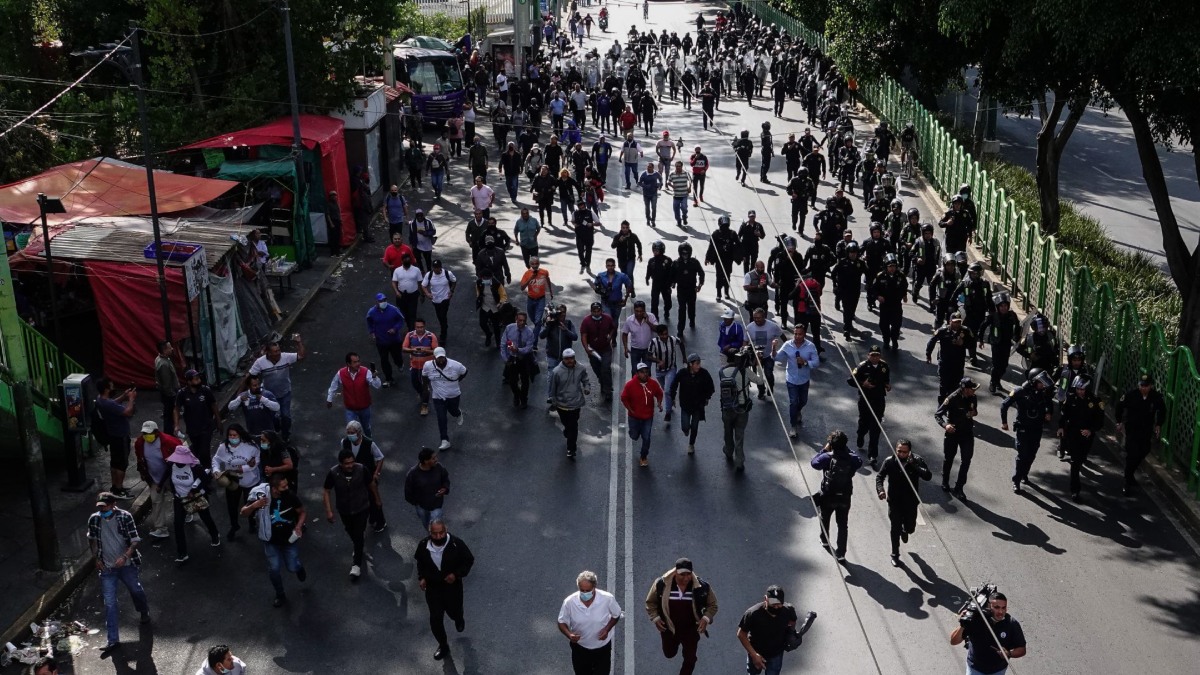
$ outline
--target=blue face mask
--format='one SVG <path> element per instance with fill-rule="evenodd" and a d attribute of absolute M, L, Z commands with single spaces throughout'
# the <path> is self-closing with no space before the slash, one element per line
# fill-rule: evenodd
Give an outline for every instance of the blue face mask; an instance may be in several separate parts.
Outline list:
<path fill-rule="evenodd" d="M 241 444 L 241 439 L 238 437 L 231 437 L 227 439 L 227 444 L 231 447 L 235 447 Z"/>
<path fill-rule="evenodd" d="M 269 450 L 271 446 L 272 445 L 268 442 L 260 442 L 260 449 L 265 450 Z"/>
<path fill-rule="evenodd" d="M 358 434 L 347 434 L 347 439 L 352 443 L 357 443 L 359 438 Z"/>
<path fill-rule="evenodd" d="M 579 595 L 580 599 L 585 602 L 591 601 L 594 597 L 595 594 L 594 591 L 583 592 L 581 591 Z"/>
<path fill-rule="evenodd" d="M 106 510 L 99 511 L 101 516 L 106 519 L 110 518 L 114 515 L 114 511 L 111 509 Z"/>

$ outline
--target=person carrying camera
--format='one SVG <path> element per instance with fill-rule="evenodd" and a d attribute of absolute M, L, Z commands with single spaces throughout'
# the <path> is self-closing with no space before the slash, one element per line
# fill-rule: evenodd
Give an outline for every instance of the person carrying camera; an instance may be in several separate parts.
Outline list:
<path fill-rule="evenodd" d="M 804 626 L 798 630 L 796 625 L 798 618 L 795 608 L 785 601 L 785 590 L 776 584 L 767 588 L 763 602 L 751 606 L 743 615 L 738 624 L 737 636 L 747 653 L 747 674 L 758 675 L 765 671 L 766 675 L 779 675 L 782 671 L 784 653 L 795 649 L 801 644 L 803 635 L 816 617 L 816 612 L 809 612 Z"/>
<path fill-rule="evenodd" d="M 967 655 L 966 675 L 1004 675 L 1012 659 L 1023 657 L 1026 653 L 1026 640 L 1019 622 L 1007 613 L 1007 597 L 1002 593 L 995 591 L 988 596 L 988 601 L 980 608 L 971 606 L 960 612 L 959 625 L 950 633 L 950 645 L 957 645 L 966 641 Z"/>

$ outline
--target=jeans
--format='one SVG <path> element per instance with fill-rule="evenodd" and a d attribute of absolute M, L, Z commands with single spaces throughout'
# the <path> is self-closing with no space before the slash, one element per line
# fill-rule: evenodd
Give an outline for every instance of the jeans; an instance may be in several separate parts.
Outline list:
<path fill-rule="evenodd" d="M 429 391 L 426 387 L 421 373 L 421 369 L 410 367 L 409 370 L 410 378 L 410 382 L 414 391 L 418 394 L 420 403 L 427 406 L 429 402 Z M 364 422 L 364 432 L 366 429 L 366 423 Z M 367 436 L 373 436 L 368 431 Z"/>
<path fill-rule="evenodd" d="M 830 525 L 831 517 L 835 517 L 838 528 L 837 543 L 834 553 L 840 556 L 845 554 L 848 535 L 848 515 L 851 505 L 851 497 L 847 495 L 843 496 L 825 495 L 819 507 L 822 529 L 820 537 L 823 544 L 828 544 L 827 534 L 830 533 Z"/>
<path fill-rule="evenodd" d="M 628 421 L 629 435 L 632 440 L 641 440 L 640 458 L 644 459 L 648 457 L 650 446 L 651 436 L 653 425 L 653 417 L 644 420 L 629 416 Z"/>
<path fill-rule="evenodd" d="M 604 352 L 596 352 L 595 350 L 589 360 L 599 383 L 602 395 L 606 397 L 611 397 L 613 393 L 612 366 L 612 350 Z"/>
<path fill-rule="evenodd" d="M 681 426 L 681 430 L 689 435 L 689 444 L 694 446 L 697 436 L 699 423 L 703 418 L 703 409 L 695 411 L 690 411 L 681 405 L 680 418 Z"/>
<path fill-rule="evenodd" d="M 625 186 L 627 190 L 631 188 L 631 176 L 635 183 L 638 176 L 638 164 L 635 162 L 631 163 L 626 161 L 624 164 L 624 174 Z"/>
<path fill-rule="evenodd" d="M 629 352 L 631 369 L 635 371 L 638 364 L 647 362 L 648 349 L 642 348 L 630 347 Z"/>
<path fill-rule="evenodd" d="M 290 439 L 290 434 L 292 423 L 291 405 L 292 399 L 292 392 L 288 390 L 287 394 L 277 395 L 277 401 L 280 406 L 279 414 L 280 422 L 280 431 L 282 438 L 286 441 Z M 197 458 L 201 459 L 202 463 L 201 466 L 210 466 L 203 463 L 204 459 L 199 453 L 196 453 Z M 193 446 L 193 452 L 197 451 Z M 207 455 L 207 446 L 205 449 Z"/>
<path fill-rule="evenodd" d="M 966 675 L 1004 675 L 1007 671 L 1007 666 L 998 671 L 989 674 L 982 671 L 977 670 L 973 668 L 968 664 L 966 667 Z"/>
<path fill-rule="evenodd" d="M 123 584 L 129 591 L 136 610 L 140 613 L 146 614 L 149 610 L 147 597 L 140 581 L 138 566 L 131 563 L 122 567 L 105 569 L 99 573 L 105 610 L 108 644 L 114 644 L 119 642 L 119 610 L 117 593 L 119 584 Z"/>
<path fill-rule="evenodd" d="M 761 671 L 754 669 L 752 662 L 747 658 L 747 671 L 748 675 L 758 675 L 762 674 L 769 675 L 779 675 L 782 671 L 783 653 L 764 659 L 765 669 Z"/>
<path fill-rule="evenodd" d="M 448 414 L 456 418 L 462 417 L 460 408 L 461 396 L 458 396 L 448 399 L 433 398 L 432 402 L 434 407 L 438 425 L 440 440 L 448 441 Z"/>
<path fill-rule="evenodd" d="M 506 186 L 511 199 L 515 202 L 518 198 L 519 186 L 519 174 L 509 175 L 505 177 Z"/>
<path fill-rule="evenodd" d="M 807 382 L 799 385 L 788 382 L 787 387 L 789 398 L 789 421 L 794 428 L 802 426 L 802 410 L 807 403 L 810 383 Z"/>
<path fill-rule="evenodd" d="M 655 222 L 657 213 L 657 192 L 651 192 L 647 193 L 643 193 L 643 197 L 646 219 L 652 224 Z"/>
<path fill-rule="evenodd" d="M 437 169 L 430 172 L 430 181 L 436 196 L 440 196 L 444 188 L 445 176 L 445 169 Z"/>
<path fill-rule="evenodd" d="M 672 368 L 664 371 L 658 371 L 655 376 L 664 392 L 664 409 L 668 411 L 672 410 L 673 406 L 673 400 L 670 394 L 670 390 L 678 374 L 678 368 Z"/>
<path fill-rule="evenodd" d="M 531 257 L 539 255 L 539 249 L 537 245 L 530 247 L 520 246 L 522 257 L 525 265 L 529 268 L 529 261 Z"/>
<path fill-rule="evenodd" d="M 283 595 L 284 591 L 282 583 L 281 568 L 286 565 L 287 570 L 292 573 L 298 573 L 303 567 L 299 556 L 297 543 L 275 544 L 264 540 L 263 547 L 268 566 L 268 576 L 277 595 Z"/>
<path fill-rule="evenodd" d="M 526 307 L 528 318 L 531 322 L 535 324 L 535 336 L 541 329 L 547 302 L 546 295 L 539 298 L 528 298 Z"/>
<path fill-rule="evenodd" d="M 673 198 L 672 206 L 674 216 L 678 225 L 681 221 L 686 223 L 688 215 L 688 205 L 687 196 L 685 195 L 681 197 L 677 196 Z"/>
<path fill-rule="evenodd" d="M 346 423 L 353 421 L 358 421 L 363 428 L 364 434 L 369 437 L 373 437 L 371 422 L 371 407 L 360 410 L 351 410 L 347 408 L 344 411 L 344 419 Z"/>
<path fill-rule="evenodd" d="M 357 513 L 351 513 L 343 512 L 339 513 L 344 529 L 352 540 L 353 548 L 353 564 L 360 567 L 363 562 L 365 542 L 365 532 L 370 511 L 369 508 Z"/>
<path fill-rule="evenodd" d="M 565 227 L 570 224 L 572 215 L 574 211 L 574 205 L 571 199 L 560 197 L 559 202 L 560 209 L 563 217 L 563 226 Z M 551 223 L 545 223 L 548 225 Z"/>
<path fill-rule="evenodd" d="M 676 623 L 674 632 L 668 630 L 660 633 L 663 654 L 667 659 L 672 659 L 682 650 L 682 663 L 679 671 L 680 675 L 692 675 L 697 661 L 697 652 L 700 636 L 697 630 L 696 624 L 693 622 L 683 625 Z"/>
<path fill-rule="evenodd" d="M 162 404 L 162 418 L 163 422 L 161 431 L 165 434 L 174 436 L 176 432 L 174 424 L 174 416 L 176 397 L 173 393 L 171 396 L 160 394 L 160 400 Z"/>
<path fill-rule="evenodd" d="M 423 529 L 427 531 L 432 521 L 442 519 L 443 515 L 443 508 L 426 509 L 416 504 L 413 508 L 423 524 Z"/>

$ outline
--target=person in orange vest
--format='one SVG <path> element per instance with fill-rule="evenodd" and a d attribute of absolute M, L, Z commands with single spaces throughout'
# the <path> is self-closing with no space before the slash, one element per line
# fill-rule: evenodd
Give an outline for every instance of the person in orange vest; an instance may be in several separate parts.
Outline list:
<path fill-rule="evenodd" d="M 347 423 L 356 420 L 362 425 L 365 434 L 369 437 L 373 437 L 371 422 L 371 388 L 381 389 L 381 381 L 375 373 L 375 364 L 370 364 L 367 368 L 363 368 L 358 353 L 350 352 L 345 357 L 346 365 L 335 374 L 327 392 L 327 408 L 332 408 L 335 395 L 341 392 L 345 409 L 345 419 Z"/>

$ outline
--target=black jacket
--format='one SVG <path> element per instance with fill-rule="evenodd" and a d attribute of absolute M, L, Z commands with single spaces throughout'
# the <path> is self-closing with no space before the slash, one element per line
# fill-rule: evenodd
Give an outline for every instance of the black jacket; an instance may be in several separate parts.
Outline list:
<path fill-rule="evenodd" d="M 450 586 L 443 579 L 448 574 L 453 573 L 456 578 L 453 584 L 461 584 L 463 579 L 469 574 L 474 563 L 473 555 L 465 543 L 454 535 L 448 535 L 448 540 L 443 556 L 440 570 L 433 562 L 431 554 L 428 549 L 429 537 L 425 537 L 418 543 L 414 556 L 417 567 L 418 579 L 426 582 L 428 586 Z"/>
<path fill-rule="evenodd" d="M 1164 423 L 1166 411 L 1164 399 L 1160 392 L 1152 389 L 1144 399 L 1139 389 L 1135 387 L 1122 396 L 1116 405 L 1115 418 L 1120 423 L 1124 423 L 1127 429 L 1127 434 L 1150 434 L 1155 426 L 1160 426 Z"/>
<path fill-rule="evenodd" d="M 902 464 L 895 455 L 888 456 L 883 462 L 875 480 L 876 492 L 883 492 L 885 479 L 887 483 L 887 494 L 889 505 L 901 504 L 915 507 L 919 502 L 915 489 L 919 489 L 919 480 L 932 480 L 932 473 L 924 459 L 912 452 L 907 461 Z M 911 479 L 912 486 L 908 485 Z"/>
<path fill-rule="evenodd" d="M 671 395 L 673 400 L 678 400 L 681 410 L 686 410 L 690 413 L 699 413 L 699 418 L 704 419 L 703 414 L 704 408 L 715 392 L 715 385 L 711 374 L 703 368 L 693 375 L 688 368 L 684 367 L 678 373 L 671 387 Z"/>

